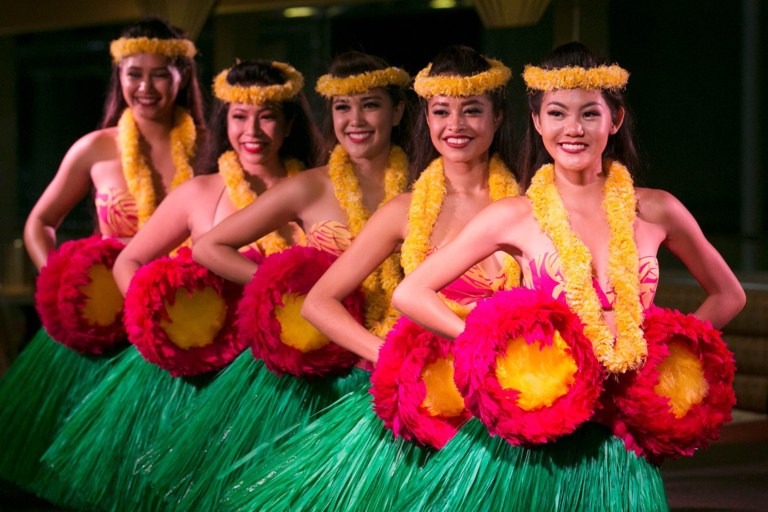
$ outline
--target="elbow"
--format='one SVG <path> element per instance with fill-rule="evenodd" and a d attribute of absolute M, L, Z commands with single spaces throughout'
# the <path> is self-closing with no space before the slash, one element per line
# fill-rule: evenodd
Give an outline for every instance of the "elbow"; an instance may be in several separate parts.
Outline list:
<path fill-rule="evenodd" d="M 742 311 L 746 304 L 746 294 L 740 285 L 737 290 L 735 290 L 734 296 L 733 300 L 735 309 L 737 314 Z"/>
<path fill-rule="evenodd" d="M 192 256 L 194 260 L 202 266 L 207 267 L 206 263 L 207 261 L 208 249 L 208 245 L 205 239 L 205 235 L 202 238 L 192 245 Z"/>
<path fill-rule="evenodd" d="M 407 288 L 402 283 L 398 286 L 397 286 L 392 296 L 392 307 L 396 310 L 403 314 L 407 315 L 406 308 L 407 310 L 407 302 L 406 298 Z"/>
<path fill-rule="evenodd" d="M 314 321 L 316 309 L 316 299 L 314 295 L 310 289 L 302 305 L 301 312 L 301 316 L 310 323 L 314 325 Z"/>

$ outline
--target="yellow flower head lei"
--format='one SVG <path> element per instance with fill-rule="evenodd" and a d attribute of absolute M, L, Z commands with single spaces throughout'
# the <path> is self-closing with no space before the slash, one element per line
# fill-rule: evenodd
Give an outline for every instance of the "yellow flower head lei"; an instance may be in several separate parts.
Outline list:
<path fill-rule="evenodd" d="M 256 200 L 258 196 L 251 188 L 245 177 L 245 172 L 242 167 L 235 151 L 227 151 L 220 156 L 218 162 L 219 172 L 225 183 L 230 200 L 239 210 L 244 208 Z M 267 256 L 286 249 L 288 245 L 287 241 L 275 230 L 255 242 L 260 251 Z M 296 159 L 287 159 L 284 163 L 288 176 L 293 177 L 305 168 L 304 164 Z"/>
<path fill-rule="evenodd" d="M 113 58 L 113 63 L 117 64 L 123 59 L 127 57 L 144 53 L 151 53 L 171 57 L 183 56 L 191 59 L 196 55 L 197 51 L 193 42 L 187 39 L 163 39 L 155 38 L 139 37 L 137 38 L 122 38 L 112 41 L 110 45 L 110 52 Z"/>
<path fill-rule="evenodd" d="M 630 73 L 615 64 L 610 66 L 601 66 L 588 69 L 570 66 L 548 70 L 528 65 L 523 73 L 523 77 L 529 90 L 546 91 L 580 88 L 588 91 L 593 90 L 622 89 L 626 86 Z"/>
<path fill-rule="evenodd" d="M 404 272 L 408 274 L 424 261 L 429 251 L 432 232 L 438 218 L 446 192 L 443 157 L 439 157 L 431 162 L 413 186 L 408 222 L 408 234 L 402 246 L 401 259 Z M 520 191 L 514 176 L 509 170 L 499 156 L 494 154 L 489 165 L 489 187 L 492 200 L 496 201 L 506 197 L 514 197 L 519 195 Z M 508 289 L 520 285 L 520 269 L 513 257 L 507 255 L 504 260 L 505 288 Z M 465 317 L 468 309 L 443 297 L 447 305 L 460 316 Z"/>
<path fill-rule="evenodd" d="M 498 60 L 486 58 L 487 62 L 491 66 L 488 70 L 469 76 L 438 75 L 430 76 L 432 66 L 431 62 L 426 68 L 419 72 L 414 81 L 414 89 L 419 96 L 426 99 L 439 95 L 454 97 L 465 97 L 483 94 L 504 87 L 511 78 L 511 70 Z"/>
<path fill-rule="evenodd" d="M 397 255 L 391 255 L 363 282 L 362 288 L 366 298 L 366 327 L 378 336 L 383 338 L 394 324 L 399 315 L 391 306 L 392 293 L 403 277 Z M 371 215 L 363 202 L 362 193 L 347 153 L 341 145 L 337 145 L 332 152 L 328 164 L 330 178 L 333 184 L 335 197 L 345 214 L 353 237 L 357 236 Z M 385 173 L 385 197 L 379 207 L 407 189 L 408 181 L 408 159 L 404 151 L 398 146 L 393 146 L 388 157 Z"/>
<path fill-rule="evenodd" d="M 331 98 L 335 96 L 359 94 L 374 88 L 392 85 L 403 87 L 407 86 L 410 82 L 411 78 L 407 72 L 397 67 L 389 67 L 385 69 L 370 71 L 360 74 L 342 78 L 329 74 L 324 75 L 320 77 L 316 85 L 315 90 L 320 94 L 326 98 Z"/>
<path fill-rule="evenodd" d="M 254 85 L 248 86 L 232 85 L 227 81 L 227 77 L 232 68 L 227 69 L 218 74 L 214 81 L 214 94 L 220 100 L 231 103 L 242 103 L 258 105 L 270 102 L 281 102 L 289 99 L 299 94 L 302 90 L 304 83 L 304 76 L 289 64 L 278 62 L 272 62 L 272 66 L 282 71 L 286 79 L 285 83 L 272 85 Z"/>
<path fill-rule="evenodd" d="M 140 134 L 130 109 L 125 109 L 122 114 L 118 123 L 118 144 L 120 149 L 123 174 L 129 190 L 136 200 L 138 208 L 139 227 L 142 227 L 153 213 L 157 205 L 152 176 L 145 157 L 140 150 Z M 174 126 L 171 132 L 171 145 L 172 157 L 176 170 L 171 186 L 171 190 L 193 177 L 193 171 L 190 163 L 194 156 L 196 148 L 196 129 L 193 119 L 186 110 L 177 106 L 174 112 Z"/>
<path fill-rule="evenodd" d="M 636 212 L 636 199 L 632 179 L 626 168 L 618 162 L 607 162 L 604 167 L 607 177 L 604 187 L 603 209 L 606 213 L 610 230 L 608 270 L 609 282 L 617 294 L 614 306 L 617 335 L 616 340 L 602 315 L 602 308 L 593 283 L 592 257 L 588 249 L 572 229 L 555 183 L 554 165 L 548 163 L 537 171 L 527 192 L 532 204 L 534 216 L 555 247 L 559 255 L 564 283 L 566 302 L 584 324 L 584 333 L 591 342 L 596 355 L 610 373 L 619 373 L 642 366 L 648 349 L 641 328 L 643 312 L 639 297 L 638 253 L 634 237 L 634 224 Z"/>

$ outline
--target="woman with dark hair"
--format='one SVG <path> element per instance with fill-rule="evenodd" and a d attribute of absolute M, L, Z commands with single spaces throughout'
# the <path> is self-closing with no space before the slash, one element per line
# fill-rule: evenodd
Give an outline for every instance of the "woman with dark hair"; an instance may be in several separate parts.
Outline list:
<path fill-rule="evenodd" d="M 465 343 L 473 333 L 499 331 L 505 316 L 469 317 L 466 322 L 448 310 L 436 293 L 472 265 L 501 250 L 515 257 L 523 271 L 525 289 L 514 292 L 548 304 L 549 312 L 565 307 L 563 315 L 572 315 L 577 334 L 599 371 L 589 413 L 560 438 L 529 448 L 499 436 L 491 438 L 479 420 L 468 424 L 447 447 L 436 455 L 421 475 L 422 485 L 415 485 L 402 499 L 408 510 L 456 510 L 468 502 L 476 510 L 667 510 L 665 493 L 655 460 L 669 444 L 675 444 L 675 431 L 665 431 L 657 444 L 643 443 L 655 427 L 635 429 L 644 407 L 626 408 L 636 378 L 659 360 L 659 346 L 648 337 L 652 330 L 667 329 L 672 323 L 656 319 L 677 315 L 651 306 L 658 279 L 657 249 L 663 244 L 681 259 L 709 295 L 679 334 L 690 336 L 696 324 L 708 336 L 731 320 L 743 308 L 745 297 L 739 282 L 681 203 L 665 191 L 633 187 L 632 173 L 636 160 L 628 114 L 621 91 L 629 78 L 626 70 L 600 62 L 579 42 L 556 48 L 539 67 L 527 67 L 524 76 L 529 89 L 530 118 L 521 174 L 527 196 L 502 200 L 481 211 L 454 240 L 405 279 L 395 292 L 394 303 L 401 312 L 440 336 L 456 341 L 457 377 L 460 372 L 463 349 L 474 352 L 475 367 L 461 371 L 471 373 L 484 368 L 479 346 Z M 684 417 L 690 409 L 698 417 L 714 388 L 703 379 L 719 378 L 701 370 L 712 361 L 678 345 L 677 353 L 654 371 L 671 374 L 667 381 L 656 374 L 657 387 L 647 391 L 661 394 L 653 422 L 669 414 L 672 424 L 696 419 Z M 542 418 L 534 407 L 516 401 L 533 396 L 518 385 L 501 386 L 516 402 L 516 414 Z M 555 340 L 545 348 L 547 328 L 534 334 L 542 352 L 569 367 L 578 352 L 572 350 L 554 355 Z M 570 384 L 565 385 L 537 407 L 545 409 L 573 404 Z M 560 382 L 560 376 L 547 373 L 536 378 L 539 395 L 550 386 L 544 379 Z M 734 403 L 724 391 L 720 424 Z M 606 389 L 601 398 L 605 419 L 593 412 L 604 381 Z M 499 416 L 481 418 L 491 431 L 498 426 Z M 728 356 L 721 341 L 723 374 L 728 374 Z M 495 359 L 496 378 L 501 382 L 500 369 L 504 354 Z M 508 351 L 518 340 L 500 335 Z M 670 392 L 678 378 L 687 392 Z M 582 375 L 582 368 L 567 372 L 571 380 Z M 482 470 L 467 476 L 466 468 L 483 466 Z M 494 312 L 490 304 L 483 305 L 482 313 Z M 550 313 L 535 312 L 525 322 L 537 317 Z M 485 398 L 477 392 L 474 405 Z M 686 358 L 686 367 L 673 367 Z"/>
<path fill-rule="evenodd" d="M 301 248 L 302 253 L 337 255 L 345 251 L 375 208 L 407 189 L 408 159 L 399 144 L 407 106 L 404 89 L 411 77 L 378 58 L 351 51 L 336 58 L 328 74 L 321 78 L 316 88 L 327 98 L 326 139 L 334 148 L 328 165 L 305 171 L 274 186 L 247 207 L 224 220 L 193 245 L 194 258 L 223 277 L 239 283 L 249 283 L 262 265 L 243 257 L 238 249 L 295 220 L 305 230 L 308 249 Z M 286 436 L 286 428 L 305 422 L 348 391 L 362 387 L 366 373 L 355 368 L 337 372 L 341 374 L 312 380 L 305 375 L 300 377 L 273 375 L 264 360 L 255 360 L 250 352 L 243 353 L 198 399 L 179 427 L 152 443 L 152 449 L 140 462 L 152 487 L 184 510 L 200 510 L 218 502 L 246 465 L 222 479 L 218 475 L 254 449 L 247 462 L 254 464 Z M 389 296 L 402 275 L 396 262 L 373 273 L 366 284 L 366 319 L 371 329 L 384 330 L 390 321 Z M 294 252 L 295 248 L 269 258 L 264 264 Z M 248 311 L 248 316 L 264 315 L 262 302 L 258 311 Z M 292 265 L 310 268 L 312 261 Z"/>
<path fill-rule="evenodd" d="M 517 182 L 508 166 L 512 158 L 509 117 L 506 112 L 505 87 L 512 73 L 500 62 L 488 59 L 466 46 L 452 46 L 442 50 L 428 67 L 416 76 L 414 88 L 421 98 L 420 109 L 413 134 L 413 175 L 420 175 L 411 193 L 402 194 L 376 212 L 352 244 L 316 284 L 305 301 L 302 314 L 327 337 L 372 363 L 376 363 L 384 341 L 362 328 L 342 306 L 342 302 L 376 266 L 398 251 L 406 274 L 437 253 L 484 207 L 501 198 L 517 195 Z M 394 440 L 371 408 L 367 389 L 361 389 L 337 402 L 323 417 L 309 425 L 261 465 L 248 472 L 226 500 L 227 507 L 234 510 L 389 510 L 429 452 L 407 442 Z M 491 255 L 443 288 L 442 296 L 464 315 L 479 300 L 502 288 L 517 286 L 519 274 L 515 260 Z M 408 329 L 401 318 L 388 335 L 386 344 L 398 343 L 391 338 Z M 435 416 L 452 415 L 438 407 L 432 411 Z M 296 474 L 312 475 L 311 479 L 295 482 Z"/>
<path fill-rule="evenodd" d="M 107 245 L 116 248 L 136 234 L 170 190 L 193 177 L 192 162 L 204 123 L 194 61 L 195 46 L 183 33 L 159 18 L 149 18 L 129 27 L 110 47 L 114 64 L 102 128 L 81 138 L 68 151 L 58 171 L 27 219 L 24 236 L 28 252 L 36 267 L 49 275 L 56 272 L 52 263 L 65 257 L 56 250 L 56 230 L 66 215 L 94 188 L 99 232 Z M 72 505 L 69 497 L 76 491 L 60 486 L 39 460 L 72 407 L 89 392 L 110 358 L 90 356 L 101 351 L 75 346 L 88 344 L 83 340 L 64 341 L 60 332 L 63 323 L 83 320 L 86 329 L 99 329 L 105 325 L 103 304 L 113 305 L 118 309 L 106 312 L 113 325 L 122 306 L 108 268 L 101 267 L 108 297 L 80 310 L 78 303 L 39 284 L 37 297 L 38 309 L 48 330 L 41 329 L 0 383 L 0 437 L 8 443 L 0 463 L 0 476 L 51 500 Z M 46 292 L 56 304 L 58 294 L 78 312 L 77 319 L 57 311 L 49 319 L 44 312 L 43 300 Z M 98 244 L 94 238 L 81 241 L 91 250 Z M 72 266 L 67 262 L 59 262 L 59 270 Z M 77 293 L 88 286 L 75 287 L 68 291 Z M 88 273 L 84 286 L 96 275 Z M 55 335 L 56 343 L 47 334 Z"/>
<path fill-rule="evenodd" d="M 312 121 L 308 103 L 302 91 L 303 77 L 289 65 L 258 60 L 246 60 L 221 73 L 216 81 L 214 108 L 207 140 L 200 153 L 196 167 L 201 175 L 175 190 L 158 209 L 157 215 L 119 256 L 112 269 L 118 286 L 124 295 L 138 267 L 170 252 L 190 236 L 193 244 L 223 220 L 253 202 L 257 197 L 307 166 L 314 166 L 321 150 L 320 134 Z M 294 224 L 279 226 L 278 233 L 292 246 L 303 237 Z M 281 86 L 274 93 L 266 87 Z"/>
<path fill-rule="evenodd" d="M 71 416 L 44 457 L 59 473 L 61 480 L 73 486 L 88 503 L 109 504 L 111 509 L 132 510 L 153 502 L 153 493 L 138 491 L 144 475 L 134 475 L 134 461 L 145 453 L 152 439 L 170 429 L 174 410 L 184 411 L 202 384 L 179 377 L 210 373 L 232 361 L 243 348 L 231 347 L 224 330 L 234 330 L 233 323 L 205 313 L 219 303 L 209 292 L 227 302 L 230 294 L 226 284 L 220 289 L 181 279 L 193 263 L 188 253 L 181 252 L 176 259 L 153 261 L 167 254 L 189 237 L 193 244 L 223 219 L 253 202 L 257 196 L 305 168 L 318 152 L 321 137 L 311 120 L 308 104 L 302 92 L 303 76 L 288 64 L 252 60 L 241 62 L 220 74 L 213 85 L 216 100 L 209 139 L 203 149 L 203 166 L 210 160 L 218 161 L 218 173 L 200 175 L 172 192 L 150 220 L 118 257 L 112 269 L 119 289 L 126 296 L 126 323 L 133 346 Z M 255 260 L 303 241 L 303 235 L 296 225 L 285 225 L 246 248 Z M 135 320 L 145 309 L 158 310 L 162 304 L 173 304 L 189 312 L 187 335 L 182 334 L 185 312 L 165 307 L 174 325 L 149 327 L 149 322 Z M 150 400 L 154 409 L 167 411 L 164 417 L 147 419 L 141 412 Z M 169 345 L 159 351 L 173 354 L 174 347 L 182 348 L 179 356 L 156 356 L 151 348 L 166 341 Z M 161 285 L 169 274 L 179 274 L 179 281 Z M 107 456 L 119 450 L 123 456 L 118 459 Z M 175 299 L 183 291 L 187 299 Z"/>

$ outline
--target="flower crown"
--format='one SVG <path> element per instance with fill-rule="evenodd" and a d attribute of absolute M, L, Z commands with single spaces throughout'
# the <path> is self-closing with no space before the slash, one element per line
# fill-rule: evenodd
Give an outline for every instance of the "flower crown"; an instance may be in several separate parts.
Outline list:
<path fill-rule="evenodd" d="M 113 58 L 113 63 L 117 64 L 123 59 L 127 57 L 143 53 L 152 53 L 172 57 L 181 56 L 192 58 L 196 55 L 197 51 L 193 42 L 187 39 L 163 39 L 155 38 L 139 37 L 137 38 L 122 38 L 112 41 L 110 45 L 110 52 Z"/>
<path fill-rule="evenodd" d="M 589 90 L 623 89 L 628 82 L 629 72 L 615 64 L 610 66 L 600 66 L 587 69 L 580 67 L 565 67 L 548 70 L 532 66 L 526 66 L 523 77 L 529 90 L 548 91 L 560 89 L 570 89 L 579 88 Z"/>
<path fill-rule="evenodd" d="M 280 102 L 292 98 L 301 92 L 304 84 L 304 76 L 289 64 L 278 62 L 272 62 L 272 66 L 282 71 L 286 78 L 286 83 L 277 85 L 259 85 L 243 86 L 230 84 L 226 78 L 232 68 L 227 69 L 218 74 L 214 81 L 214 93 L 217 98 L 223 101 L 233 103 L 263 104 L 269 101 Z"/>
<path fill-rule="evenodd" d="M 441 95 L 456 97 L 465 97 L 483 94 L 504 87 L 511 78 L 511 70 L 499 61 L 487 58 L 485 59 L 491 67 L 486 71 L 470 76 L 451 76 L 445 75 L 429 76 L 432 68 L 431 63 L 418 74 L 414 82 L 414 89 L 419 96 L 427 99 L 434 96 Z"/>
<path fill-rule="evenodd" d="M 315 89 L 318 93 L 327 98 L 342 95 L 349 95 L 361 93 L 374 88 L 395 85 L 403 87 L 407 85 L 411 79 L 410 75 L 405 71 L 396 67 L 389 67 L 385 69 L 370 71 L 364 73 L 343 78 L 336 77 L 331 74 L 327 74 L 320 77 L 316 85 Z"/>

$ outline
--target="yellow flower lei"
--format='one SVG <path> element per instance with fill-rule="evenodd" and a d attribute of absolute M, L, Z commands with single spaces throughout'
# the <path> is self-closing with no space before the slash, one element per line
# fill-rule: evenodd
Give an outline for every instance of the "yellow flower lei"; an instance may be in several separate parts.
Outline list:
<path fill-rule="evenodd" d="M 304 76 L 289 64 L 278 62 L 272 62 L 272 66 L 282 71 L 286 79 L 284 84 L 264 86 L 260 85 L 254 85 L 247 87 L 230 84 L 226 78 L 231 69 L 227 69 L 218 74 L 214 81 L 214 95 L 221 100 L 232 103 L 243 103 L 260 105 L 269 101 L 280 102 L 292 98 L 301 92 L 304 84 Z"/>
<path fill-rule="evenodd" d="M 538 170 L 527 192 L 528 197 L 532 203 L 534 216 L 543 230 L 552 241 L 559 254 L 567 303 L 585 325 L 584 333 L 591 342 L 597 357 L 611 373 L 617 373 L 635 369 L 641 366 L 647 353 L 647 347 L 640 327 L 643 321 L 643 312 L 639 297 L 638 254 L 634 238 L 634 228 L 636 201 L 632 179 L 626 168 L 618 162 L 606 162 L 604 166 L 607 177 L 604 188 L 603 208 L 606 213 L 611 232 L 608 267 L 609 280 L 616 293 L 615 318 L 618 335 L 616 341 L 602 315 L 601 305 L 592 281 L 592 258 L 588 249 L 571 228 L 566 211 L 556 187 L 554 167 L 551 163 Z"/>
<path fill-rule="evenodd" d="M 362 288 L 366 298 L 366 327 L 378 336 L 384 338 L 400 315 L 391 307 L 391 296 L 402 278 L 398 255 L 391 255 L 371 274 L 363 281 Z M 349 228 L 354 238 L 358 235 L 371 214 L 364 205 L 359 185 L 347 153 L 341 145 L 336 145 L 329 158 L 329 175 L 333 185 L 335 196 L 346 216 Z M 408 173 L 408 158 L 400 146 L 393 146 L 388 157 L 385 174 L 385 197 L 379 207 L 407 189 Z"/>
<path fill-rule="evenodd" d="M 558 89 L 569 89 L 580 88 L 586 90 L 623 89 L 628 82 L 629 72 L 615 64 L 611 66 L 601 66 L 587 69 L 580 67 L 565 67 L 548 70 L 528 65 L 522 75 L 529 90 L 551 91 Z"/>
<path fill-rule="evenodd" d="M 162 39 L 154 38 L 141 37 L 137 38 L 120 38 L 111 42 L 110 47 L 110 52 L 113 58 L 113 63 L 118 64 L 122 59 L 126 57 L 143 53 L 150 53 L 162 55 L 167 57 L 182 56 L 192 58 L 196 55 L 197 51 L 193 42 L 186 39 Z"/>
<path fill-rule="evenodd" d="M 432 232 L 438 218 L 446 192 L 443 157 L 439 157 L 431 162 L 413 186 L 408 222 L 408 234 L 402 245 L 401 258 L 403 269 L 407 275 L 426 259 L 429 250 Z M 519 188 L 514 176 L 508 169 L 499 156 L 494 154 L 489 162 L 489 187 L 492 200 L 496 201 L 506 197 L 514 197 L 520 194 Z M 507 279 L 505 285 L 506 289 L 518 286 L 520 281 L 520 268 L 512 256 L 506 255 L 503 267 Z M 466 308 L 442 296 L 448 306 L 460 316 L 465 317 L 468 312 Z"/>
<path fill-rule="evenodd" d="M 218 160 L 219 173 L 225 183 L 230 201 L 240 210 L 254 202 L 258 196 L 251 188 L 245 177 L 245 172 L 240 164 L 236 151 L 227 151 L 220 156 Z M 260 251 L 267 256 L 286 249 L 288 245 L 287 241 L 275 230 L 259 239 L 256 243 Z M 304 164 L 296 159 L 290 159 L 283 162 L 289 177 L 294 176 L 305 168 Z"/>
<path fill-rule="evenodd" d="M 405 87 L 410 82 L 411 78 L 407 72 L 397 67 L 390 67 L 385 69 L 371 71 L 343 78 L 336 77 L 331 74 L 327 74 L 320 77 L 316 85 L 315 90 L 324 97 L 329 98 L 340 95 L 350 95 L 364 92 L 377 87 L 383 87 L 389 85 L 394 85 Z"/>
<path fill-rule="evenodd" d="M 414 89 L 419 96 L 427 99 L 434 96 L 441 95 L 456 97 L 466 97 L 476 95 L 481 95 L 489 91 L 495 90 L 505 86 L 511 77 L 511 70 L 498 60 L 486 58 L 490 66 L 489 70 L 470 76 L 449 76 L 445 75 L 429 76 L 432 68 L 431 62 L 426 68 L 419 72 L 414 81 Z"/>
<path fill-rule="evenodd" d="M 156 208 L 156 199 L 151 172 L 140 150 L 140 134 L 130 109 L 125 109 L 122 114 L 118 123 L 118 144 L 120 149 L 123 174 L 131 194 L 136 200 L 138 209 L 139 227 L 144 225 Z M 176 107 L 174 114 L 174 127 L 171 132 L 171 145 L 172 157 L 176 170 L 171 186 L 172 189 L 193 177 L 193 171 L 190 162 L 194 156 L 196 148 L 196 129 L 192 118 L 184 108 Z"/>

